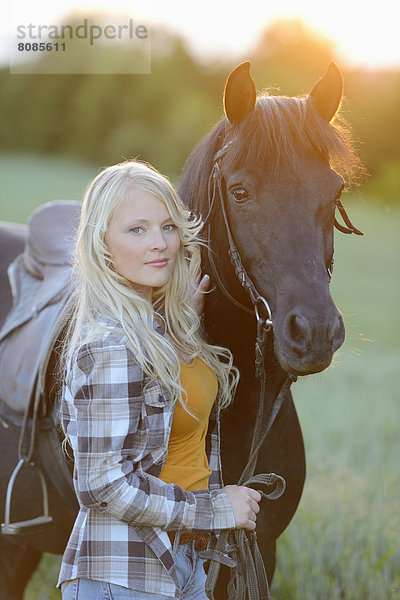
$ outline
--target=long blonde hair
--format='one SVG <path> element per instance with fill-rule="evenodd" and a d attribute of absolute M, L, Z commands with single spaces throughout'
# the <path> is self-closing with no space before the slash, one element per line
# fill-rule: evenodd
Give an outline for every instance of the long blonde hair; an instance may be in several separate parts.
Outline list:
<path fill-rule="evenodd" d="M 170 392 L 172 401 L 178 400 L 185 404 L 180 379 L 179 351 L 201 358 L 216 374 L 219 385 L 219 407 L 224 408 L 232 401 L 238 380 L 238 371 L 233 365 L 232 356 L 229 350 L 207 343 L 201 331 L 201 320 L 192 304 L 192 296 L 195 288 L 196 274 L 200 268 L 200 247 L 199 234 L 203 224 L 187 211 L 168 179 L 147 164 L 137 161 L 128 161 L 103 169 L 88 187 L 83 202 L 77 240 L 77 261 L 75 267 L 75 308 L 65 340 L 63 355 L 63 364 L 77 347 L 104 334 L 104 330 L 97 322 L 105 316 L 121 325 L 132 347 L 139 365 L 151 380 L 155 379 Z M 179 232 L 181 243 L 171 277 L 165 285 L 154 290 L 152 304 L 137 292 L 128 280 L 121 276 L 113 266 L 112 259 L 106 243 L 106 235 L 111 219 L 133 188 L 148 192 L 163 202 Z M 154 320 L 163 322 L 167 335 L 157 332 L 154 327 Z"/>

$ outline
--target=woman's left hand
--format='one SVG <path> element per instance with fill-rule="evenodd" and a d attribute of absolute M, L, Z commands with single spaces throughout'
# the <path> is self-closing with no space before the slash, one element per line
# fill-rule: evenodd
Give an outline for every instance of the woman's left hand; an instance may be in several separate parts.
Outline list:
<path fill-rule="evenodd" d="M 198 314 L 199 316 L 203 312 L 205 297 L 205 295 L 209 288 L 210 282 L 210 277 L 206 273 L 200 280 L 201 274 L 199 273 L 196 281 L 197 285 L 196 289 L 192 297 L 193 306 Z"/>

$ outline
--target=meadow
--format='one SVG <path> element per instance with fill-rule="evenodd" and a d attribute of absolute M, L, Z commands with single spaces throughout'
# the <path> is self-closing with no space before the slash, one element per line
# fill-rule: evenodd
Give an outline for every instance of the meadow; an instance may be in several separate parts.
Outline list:
<path fill-rule="evenodd" d="M 344 202 L 355 225 L 366 233 L 361 239 L 336 233 L 335 269 L 332 284 L 332 294 L 344 317 L 346 325 L 346 342 L 335 356 L 333 365 L 326 372 L 299 380 L 292 388 L 302 427 L 306 447 L 308 472 L 304 493 L 297 513 L 278 543 L 277 568 L 271 591 L 274 600 L 400 600 L 400 558 L 399 545 L 400 523 L 400 394 L 397 379 L 400 360 L 400 319 L 399 244 L 400 208 L 379 206 L 371 197 L 345 195 Z M 36 157 L 4 155 L 0 157 L 0 220 L 25 222 L 33 207 L 53 199 L 79 199 L 87 181 L 99 171 L 97 165 L 80 165 Z M 48 600 L 61 599 L 54 587 L 61 557 L 45 555 L 29 584 L 23 600 Z"/>

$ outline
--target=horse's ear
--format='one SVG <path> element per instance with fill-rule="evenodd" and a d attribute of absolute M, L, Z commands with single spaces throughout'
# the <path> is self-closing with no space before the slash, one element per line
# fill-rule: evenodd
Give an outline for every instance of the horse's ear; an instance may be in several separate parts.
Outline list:
<path fill-rule="evenodd" d="M 254 81 L 250 74 L 250 62 L 246 61 L 234 69 L 229 76 L 226 82 L 224 92 L 224 110 L 227 117 L 232 124 L 237 123 L 243 119 L 247 115 L 253 111 L 256 100 L 256 89 Z"/>
<path fill-rule="evenodd" d="M 324 76 L 317 81 L 310 93 L 316 104 L 317 109 L 322 117 L 329 122 L 333 119 L 340 106 L 343 94 L 343 78 L 341 72 L 335 63 L 331 61 Z"/>

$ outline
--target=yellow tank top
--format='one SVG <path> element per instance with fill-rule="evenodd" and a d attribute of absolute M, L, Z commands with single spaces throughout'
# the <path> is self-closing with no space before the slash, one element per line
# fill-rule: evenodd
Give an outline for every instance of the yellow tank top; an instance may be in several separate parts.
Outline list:
<path fill-rule="evenodd" d="M 215 374 L 199 357 L 195 357 L 192 363 L 188 365 L 181 363 L 181 384 L 187 395 L 187 411 L 178 401 L 175 407 L 168 447 L 168 455 L 159 477 L 166 483 L 175 483 L 184 490 L 191 491 L 208 489 L 209 478 L 211 471 L 209 467 L 205 449 L 205 441 L 210 413 L 218 392 L 218 384 Z"/>

